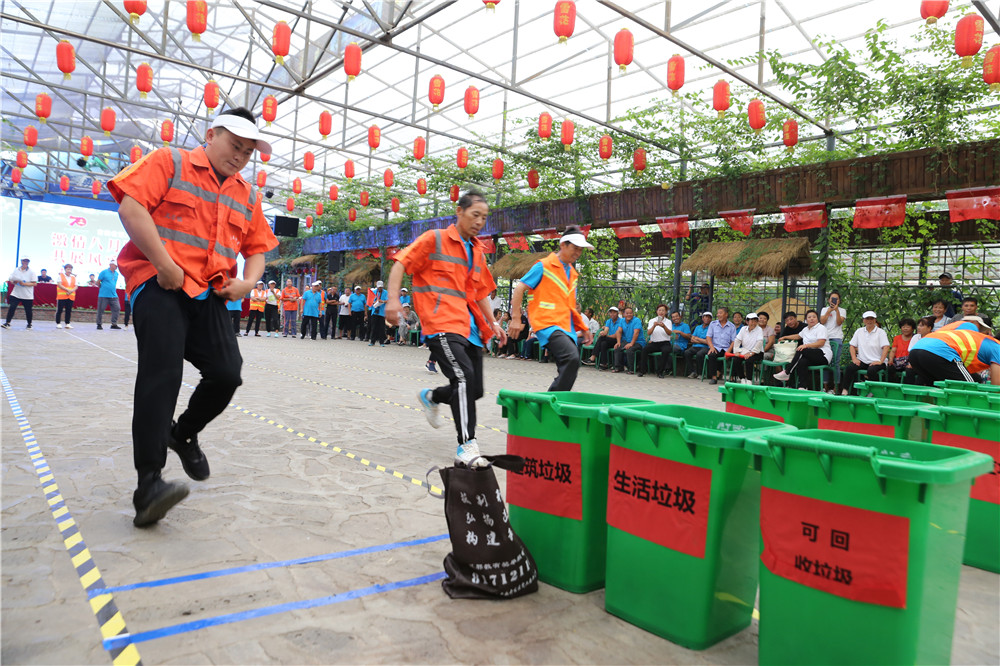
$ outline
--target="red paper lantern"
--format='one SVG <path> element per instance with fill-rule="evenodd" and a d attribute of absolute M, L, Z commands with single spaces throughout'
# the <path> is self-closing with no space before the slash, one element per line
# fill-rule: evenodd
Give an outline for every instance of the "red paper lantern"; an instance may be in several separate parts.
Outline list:
<path fill-rule="evenodd" d="M 429 85 L 429 100 L 433 106 L 433 110 L 437 111 L 444 98 L 445 82 L 443 78 L 439 75 L 434 75 L 431 79 Z"/>
<path fill-rule="evenodd" d="M 292 189 L 295 195 L 301 194 L 302 190 L 302 183 L 300 178 L 294 178 L 292 185 Z"/>
<path fill-rule="evenodd" d="M 426 150 L 426 141 L 424 137 L 419 136 L 414 139 L 413 150 L 413 158 L 418 162 L 424 158 Z"/>
<path fill-rule="evenodd" d="M 451 186 L 450 191 L 450 198 L 452 202 L 457 202 L 459 199 L 459 187 L 457 184 Z"/>
<path fill-rule="evenodd" d="M 487 10 L 494 11 L 497 4 L 499 4 L 501 0 L 483 0 Z"/>
<path fill-rule="evenodd" d="M 22 172 L 20 168 L 14 168 L 11 173 L 11 180 L 13 184 L 20 184 L 22 176 Z"/>
<path fill-rule="evenodd" d="M 317 217 L 318 216 L 322 216 L 324 211 L 324 206 L 322 201 L 318 201 L 316 204 L 315 209 Z"/>
<path fill-rule="evenodd" d="M 94 146 L 92 138 L 88 136 L 83 136 L 80 141 L 80 154 L 86 157 L 90 157 L 93 153 L 93 148 Z"/>
<path fill-rule="evenodd" d="M 469 155 L 468 151 L 464 146 L 458 149 L 456 157 L 456 163 L 459 169 L 463 169 L 467 168 Z"/>
<path fill-rule="evenodd" d="M 138 23 L 139 19 L 145 12 L 147 8 L 147 4 L 146 0 L 124 0 L 123 4 L 126 12 L 129 12 L 131 23 L 136 24 Z"/>
<path fill-rule="evenodd" d="M 110 137 L 112 131 L 114 131 L 116 124 L 116 113 L 111 107 L 105 107 L 101 113 L 101 127 L 107 137 Z"/>
<path fill-rule="evenodd" d="M 59 184 L 60 188 L 64 193 L 68 191 L 70 183 L 68 176 L 64 175 L 59 179 Z"/>
<path fill-rule="evenodd" d="M 794 147 L 798 142 L 798 124 L 796 120 L 792 119 L 787 119 L 783 124 L 783 142 L 790 154 L 793 151 Z"/>
<path fill-rule="evenodd" d="M 502 159 L 494 159 L 492 167 L 492 176 L 496 182 L 502 179 L 504 175 L 504 169 L 505 165 Z"/>
<path fill-rule="evenodd" d="M 984 19 L 976 14 L 967 14 L 957 23 L 955 38 L 955 53 L 962 58 L 962 68 L 968 68 L 972 66 L 972 57 L 978 53 L 982 46 L 984 30 Z"/>
<path fill-rule="evenodd" d="M 312 173 L 315 165 L 315 159 L 314 154 L 310 151 L 306 151 L 303 156 L 303 166 L 307 173 Z"/>
<path fill-rule="evenodd" d="M 19 150 L 16 156 L 16 164 L 17 168 L 23 169 L 27 167 L 28 161 L 28 157 L 27 152 Z"/>
<path fill-rule="evenodd" d="M 721 79 L 713 86 L 713 107 L 718 113 L 719 118 L 722 118 L 730 107 L 730 88 L 729 83 Z"/>
<path fill-rule="evenodd" d="M 554 31 L 560 43 L 566 42 L 572 35 L 575 29 L 576 9 L 575 1 L 570 0 L 561 0 L 555 4 L 554 19 Z"/>
<path fill-rule="evenodd" d="M 989 86 L 991 90 L 995 91 L 1000 90 L 1000 43 L 990 48 L 985 55 L 983 65 L 983 79 Z"/>
<path fill-rule="evenodd" d="M 621 73 L 625 73 L 628 65 L 632 63 L 633 59 L 634 45 L 634 37 L 630 31 L 626 28 L 622 28 L 616 35 L 614 39 L 614 56 L 615 62 L 619 65 Z"/>
<path fill-rule="evenodd" d="M 361 69 L 361 62 L 362 52 L 360 47 L 356 42 L 352 42 L 345 48 L 344 59 L 344 69 L 349 81 L 353 81 L 360 73 Z"/>
<path fill-rule="evenodd" d="M 276 99 L 273 95 L 269 95 L 264 98 L 262 105 L 262 116 L 265 120 L 268 127 L 270 127 L 272 122 L 275 120 L 278 107 L 278 103 Z"/>
<path fill-rule="evenodd" d="M 359 196 L 359 201 L 363 208 L 369 206 L 370 199 L 368 191 L 362 190 Z"/>
<path fill-rule="evenodd" d="M 387 191 L 393 186 L 394 182 L 394 174 L 392 170 L 387 168 L 384 173 L 383 176 L 384 185 Z"/>
<path fill-rule="evenodd" d="M 922 0 L 920 8 L 921 18 L 926 19 L 926 24 L 931 25 L 935 23 L 946 14 L 949 6 L 948 0 Z"/>
<path fill-rule="evenodd" d="M 133 146 L 130 151 L 130 161 L 133 165 L 142 158 L 143 154 L 141 147 L 137 146 Z"/>
<path fill-rule="evenodd" d="M 760 132 L 766 124 L 766 117 L 764 104 L 761 100 L 755 98 L 748 104 L 748 120 L 751 127 L 756 133 Z"/>
<path fill-rule="evenodd" d="M 419 178 L 416 184 L 417 190 L 420 195 L 425 195 L 427 191 L 427 181 L 423 178 Z"/>
<path fill-rule="evenodd" d="M 306 218 L 306 227 L 307 229 L 311 229 L 313 225 L 313 216 L 311 215 L 307 215 Z"/>
<path fill-rule="evenodd" d="M 28 126 L 24 129 L 23 136 L 23 142 L 29 150 L 33 149 L 37 144 L 38 134 L 37 129 L 33 126 Z"/>
<path fill-rule="evenodd" d="M 668 68 L 667 79 L 668 87 L 672 90 L 674 95 L 677 95 L 680 88 L 684 85 L 685 77 L 685 62 L 683 57 L 678 54 L 674 54 L 668 61 Z"/>
<path fill-rule="evenodd" d="M 355 175 L 355 168 L 354 164 L 352 160 L 346 160 L 344 169 L 345 173 L 345 177 L 349 179 L 353 179 Z"/>
<path fill-rule="evenodd" d="M 220 89 L 218 83 L 213 80 L 209 80 L 204 84 L 203 99 L 204 103 L 210 115 L 212 114 L 219 104 L 220 98 Z M 265 101 L 265 109 L 266 107 L 266 99 Z"/>
<path fill-rule="evenodd" d="M 551 136 L 553 121 L 551 115 L 546 112 L 542 112 L 539 117 L 538 124 L 538 136 L 544 140 L 548 140 Z"/>
<path fill-rule="evenodd" d="M 380 146 L 381 135 L 380 128 L 376 125 L 371 125 L 368 129 L 368 144 L 372 152 Z"/>
<path fill-rule="evenodd" d="M 76 62 L 75 50 L 71 43 L 66 40 L 62 40 L 57 45 L 56 49 L 57 61 L 57 65 L 59 69 L 64 75 L 64 80 L 69 80 L 71 77 L 71 73 L 75 70 Z"/>
<path fill-rule="evenodd" d="M 332 114 L 327 111 L 321 111 L 319 118 L 319 131 L 323 140 L 326 140 L 328 136 L 332 133 Z"/>
<path fill-rule="evenodd" d="M 286 200 L 286 207 L 289 212 L 293 211 L 295 207 L 295 199 L 292 197 L 288 197 Z"/>
<path fill-rule="evenodd" d="M 334 184 L 330 186 L 329 191 L 329 197 L 332 202 L 336 202 L 339 197 L 339 190 L 338 186 Z"/>
<path fill-rule="evenodd" d="M 646 168 L 646 152 L 643 148 L 639 148 L 634 151 L 633 158 L 633 166 L 635 170 L 641 172 Z"/>
<path fill-rule="evenodd" d="M 269 153 L 260 153 L 260 157 L 261 161 L 265 164 L 267 164 L 271 158 L 271 154 Z"/>
<path fill-rule="evenodd" d="M 278 64 L 284 64 L 284 57 L 288 55 L 290 46 L 291 29 L 286 21 L 280 21 L 274 25 L 272 40 L 272 51 L 275 56 L 275 62 Z"/>
<path fill-rule="evenodd" d="M 46 93 L 43 92 L 36 95 L 35 106 L 35 113 L 41 123 L 45 124 L 47 122 L 47 118 L 50 117 L 52 108 L 52 101 L 50 96 Z"/>
<path fill-rule="evenodd" d="M 599 141 L 599 155 L 603 160 L 607 160 L 612 156 L 613 150 L 613 141 L 610 135 L 604 134 Z"/>
<path fill-rule="evenodd" d="M 527 178 L 529 186 L 532 190 L 536 189 L 539 185 L 540 179 L 538 171 L 532 168 L 527 174 Z"/>
<path fill-rule="evenodd" d="M 160 135 L 165 147 L 173 140 L 174 134 L 174 124 L 170 119 L 162 121 L 161 126 Z"/>
<path fill-rule="evenodd" d="M 92 183 L 91 189 L 93 198 L 96 199 L 100 193 L 102 186 L 101 182 L 95 179 Z"/>
<path fill-rule="evenodd" d="M 567 119 L 562 122 L 561 129 L 561 141 L 566 151 L 570 151 L 574 138 L 574 131 L 575 127 L 573 122 Z"/>
<path fill-rule="evenodd" d="M 140 92 L 140 99 L 146 99 L 148 93 L 152 90 L 154 75 L 152 68 L 148 63 L 142 63 L 137 67 L 136 74 L 136 87 Z"/>
<path fill-rule="evenodd" d="M 265 188 L 267 179 L 267 174 L 265 170 L 259 170 L 256 177 L 256 182 L 259 188 Z"/>
<path fill-rule="evenodd" d="M 352 208 L 349 209 L 348 213 L 348 217 L 351 222 L 352 222 L 356 221 L 357 217 L 357 213 L 356 209 L 352 207 Z"/>
<path fill-rule="evenodd" d="M 473 86 L 469 86 L 465 92 L 464 101 L 464 110 L 468 115 L 469 119 L 473 119 L 479 108 L 480 96 L 479 90 Z"/>
<path fill-rule="evenodd" d="M 400 209 L 400 200 L 395 197 L 391 199 L 391 208 L 394 213 L 398 213 Z"/>
<path fill-rule="evenodd" d="M 207 4 L 205 0 L 187 0 L 187 26 L 193 37 L 194 41 L 200 42 L 201 38 L 200 35 L 206 31 L 207 25 Z"/>

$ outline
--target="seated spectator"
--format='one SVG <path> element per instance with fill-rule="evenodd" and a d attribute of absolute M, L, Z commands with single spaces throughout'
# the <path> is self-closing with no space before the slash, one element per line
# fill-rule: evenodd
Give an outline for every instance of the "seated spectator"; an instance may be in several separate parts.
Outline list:
<path fill-rule="evenodd" d="M 598 333 L 595 339 L 595 345 L 590 359 L 584 361 L 584 365 L 595 365 L 598 359 L 602 359 L 603 361 L 602 365 L 606 368 L 610 366 L 611 362 L 612 351 L 618 341 L 618 333 L 624 320 L 619 317 L 619 307 L 613 306 L 608 309 L 609 317 Z M 603 359 L 601 355 L 607 352 L 607 358 Z"/>
<path fill-rule="evenodd" d="M 774 378 L 780 381 L 788 381 L 794 373 L 799 389 L 808 389 L 810 384 L 809 367 L 829 364 L 832 357 L 832 351 L 828 343 L 826 329 L 819 322 L 819 315 L 815 310 L 809 309 L 806 314 L 806 322 L 800 333 L 790 335 L 786 338 L 800 341 L 792 360 L 786 369 L 775 374 Z M 786 327 L 788 318 L 786 315 Z M 794 313 L 789 313 L 794 317 Z"/>
<path fill-rule="evenodd" d="M 948 305 L 943 299 L 938 299 L 932 304 L 933 332 L 937 331 L 941 328 L 949 323 L 949 318 L 946 313 Z"/>
<path fill-rule="evenodd" d="M 398 326 L 398 345 L 404 345 L 408 344 L 410 336 L 410 332 L 417 329 L 419 325 L 419 316 L 414 312 L 409 304 L 404 304 L 403 311 Z"/>
<path fill-rule="evenodd" d="M 648 367 L 648 361 L 652 353 L 660 353 L 660 357 L 656 357 L 656 373 L 658 378 L 664 378 L 666 363 L 668 356 L 671 352 L 672 321 L 667 316 L 668 307 L 664 304 L 659 304 L 656 310 L 657 316 L 650 320 L 647 325 L 647 337 L 649 341 L 642 349 L 638 367 L 636 373 L 640 377 L 644 375 Z"/>
<path fill-rule="evenodd" d="M 801 332 L 807 325 L 797 319 L 797 314 L 793 311 L 789 311 L 784 314 L 784 324 L 777 336 L 777 341 L 790 340 L 798 340 Z"/>
<path fill-rule="evenodd" d="M 616 372 L 626 371 L 629 375 L 634 373 L 632 369 L 635 365 L 636 355 L 640 353 L 645 344 L 645 339 L 642 322 L 634 316 L 634 308 L 626 306 L 624 310 L 624 320 L 618 330 L 618 340 L 614 347 L 614 356 L 615 368 L 611 371 Z"/>
<path fill-rule="evenodd" d="M 763 360 L 764 331 L 759 325 L 759 316 L 755 313 L 748 313 L 746 317 L 746 326 L 738 331 L 732 345 L 733 362 L 732 373 L 733 379 L 745 384 L 752 383 L 755 367 Z"/>
<path fill-rule="evenodd" d="M 507 345 L 505 349 L 501 351 L 500 358 L 507 358 L 514 359 L 519 357 L 518 351 L 520 343 L 527 339 L 529 332 L 529 325 L 526 310 L 522 310 L 521 318 L 522 326 L 520 331 L 516 339 L 509 336 Z M 508 316 L 509 319 L 509 311 Z"/>
<path fill-rule="evenodd" d="M 775 331 L 769 324 L 769 314 L 766 312 L 758 312 L 758 324 L 762 332 L 762 336 L 764 341 L 763 350 L 763 359 L 769 360 L 773 360 L 774 356 Z"/>
<path fill-rule="evenodd" d="M 689 325 L 682 320 L 681 313 L 676 310 L 671 313 L 672 327 L 672 348 L 671 352 L 674 356 L 681 357 L 677 361 L 683 361 L 685 352 L 691 344 L 691 330 Z M 684 368 L 682 364 L 682 372 Z M 675 362 L 674 367 L 677 367 Z"/>
<path fill-rule="evenodd" d="M 894 337 L 888 357 L 888 373 L 889 381 L 897 382 L 902 372 L 907 368 L 909 347 L 915 334 L 917 324 L 912 318 L 904 318 L 899 321 L 900 333 Z"/>
<path fill-rule="evenodd" d="M 734 312 L 731 320 L 734 325 L 736 329 L 737 333 L 746 326 L 743 314 L 739 312 Z"/>
<path fill-rule="evenodd" d="M 532 360 L 534 357 L 534 351 L 538 341 L 538 339 L 533 329 L 529 327 L 528 335 L 523 344 L 520 355 L 522 360 Z"/>
<path fill-rule="evenodd" d="M 908 347 L 908 352 L 912 349 L 916 342 L 933 331 L 933 318 L 930 316 L 925 316 L 917 320 L 916 328 L 916 332 L 910 340 Z M 907 368 L 911 367 L 908 360 Z"/>
<path fill-rule="evenodd" d="M 948 323 L 956 323 L 963 320 L 964 317 L 971 316 L 979 316 L 978 307 L 978 300 L 976 297 L 968 296 L 963 299 L 961 305 L 961 312 L 950 319 Z"/>
<path fill-rule="evenodd" d="M 702 365 L 704 359 L 709 350 L 708 344 L 706 338 L 709 326 L 712 321 L 712 313 L 707 311 L 702 314 L 702 323 L 696 326 L 691 336 L 691 346 L 684 352 L 685 360 L 685 369 L 688 377 L 694 379 L 699 377 L 700 373 L 697 368 Z"/>
<path fill-rule="evenodd" d="M 717 312 L 717 320 L 711 322 L 707 331 L 706 338 L 709 348 L 707 355 L 708 375 L 711 379 L 710 384 L 717 384 L 720 371 L 718 361 L 731 347 L 736 334 L 736 328 L 733 322 L 728 321 L 729 311 L 727 307 L 720 307 Z"/>
<path fill-rule="evenodd" d="M 889 340 L 883 329 L 877 326 L 876 313 L 870 310 L 862 313 L 864 325 L 856 330 L 849 344 L 851 360 L 846 368 L 841 388 L 841 394 L 846 395 L 853 391 L 858 374 L 858 370 L 867 370 L 869 378 L 874 380 L 878 371 L 885 369 L 890 347 Z"/>

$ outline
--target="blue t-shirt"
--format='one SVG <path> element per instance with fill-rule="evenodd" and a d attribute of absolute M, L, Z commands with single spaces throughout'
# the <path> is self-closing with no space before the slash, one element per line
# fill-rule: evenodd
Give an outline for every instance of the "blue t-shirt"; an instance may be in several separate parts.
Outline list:
<path fill-rule="evenodd" d="M 622 334 L 621 341 L 622 346 L 631 342 L 633 334 L 638 330 L 638 336 L 636 339 L 636 345 L 642 348 L 645 344 L 643 322 L 637 317 L 633 316 L 631 322 L 627 321 L 622 318 L 619 320 L 622 322 L 621 327 Z"/>
<path fill-rule="evenodd" d="M 550 337 L 555 331 L 560 330 L 570 337 L 574 342 L 576 338 L 575 328 L 573 322 L 572 315 L 569 315 L 569 328 L 553 325 L 535 332 L 536 336 L 542 348 L 546 346 Z M 532 267 L 520 280 L 533 290 L 539 285 L 544 275 L 544 267 L 542 261 L 538 261 Z M 566 273 L 567 282 L 569 282 L 571 274 L 569 265 L 562 262 Z"/>
<path fill-rule="evenodd" d="M 724 326 L 717 320 L 714 320 L 709 324 L 706 335 L 701 337 L 711 337 L 714 347 L 718 350 L 725 351 L 734 340 L 737 332 L 735 325 L 728 320 Z"/>
<path fill-rule="evenodd" d="M 383 301 L 388 299 L 388 292 L 384 289 L 378 289 L 375 291 L 373 303 L 370 309 L 370 313 L 374 315 L 384 316 L 385 312 L 385 302 L 378 306 L 374 305 L 381 300 Z"/>
<path fill-rule="evenodd" d="M 302 294 L 303 304 L 303 316 L 319 317 L 319 308 L 322 298 L 322 293 L 309 290 Z"/>
<path fill-rule="evenodd" d="M 613 322 L 611 318 L 607 319 L 604 326 L 608 328 L 607 336 L 612 338 L 615 334 L 621 327 L 624 321 L 620 316 L 615 320 Z"/>
<path fill-rule="evenodd" d="M 226 306 L 229 311 L 241 312 L 243 303 L 241 298 L 240 300 L 228 301 L 226 302 Z"/>
<path fill-rule="evenodd" d="M 349 298 L 351 312 L 363 312 L 365 308 L 366 298 L 363 294 L 355 292 Z"/>
<path fill-rule="evenodd" d="M 401 305 L 404 305 L 411 304 L 411 298 L 408 294 L 404 294 L 400 296 L 400 301 Z"/>
<path fill-rule="evenodd" d="M 679 335 L 674 336 L 673 347 L 676 350 L 685 350 L 690 344 L 689 340 Z M 680 324 L 673 324 L 673 331 L 675 333 L 679 332 L 688 333 L 692 332 L 689 325 L 682 321 Z"/>
<path fill-rule="evenodd" d="M 928 351 L 949 361 L 961 360 L 959 354 L 942 340 L 928 337 L 923 337 L 915 344 L 911 350 L 919 349 Z M 1000 365 L 1000 345 L 996 340 L 987 338 L 982 343 L 977 353 L 977 359 L 986 364 L 996 363 Z M 978 327 L 970 321 L 957 326 L 957 330 L 966 330 L 978 332 Z"/>
<path fill-rule="evenodd" d="M 117 296 L 117 292 L 118 272 L 105 269 L 99 274 L 97 279 L 100 283 L 99 293 L 98 296 L 102 298 L 113 298 Z"/>
<path fill-rule="evenodd" d="M 699 324 L 694 330 L 693 337 L 707 338 L 708 325 L 703 324 Z M 706 348 L 709 346 L 707 344 L 697 343 L 692 345 L 692 348 Z"/>

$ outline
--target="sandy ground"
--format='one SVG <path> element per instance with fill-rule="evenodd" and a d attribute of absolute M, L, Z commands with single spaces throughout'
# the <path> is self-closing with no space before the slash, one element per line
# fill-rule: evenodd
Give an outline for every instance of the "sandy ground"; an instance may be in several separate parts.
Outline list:
<path fill-rule="evenodd" d="M 130 440 L 131 401 L 136 355 L 133 334 L 81 324 L 68 332 L 36 319 L 34 331 L 23 331 L 23 320 L 2 333 L 2 369 L 106 586 L 115 588 L 188 575 L 194 580 L 115 591 L 112 596 L 131 634 L 150 639 L 135 644 L 144 663 L 651 663 L 756 664 L 757 624 L 705 651 L 689 651 L 605 613 L 603 590 L 579 596 L 543 584 L 537 594 L 507 602 L 451 601 L 433 581 L 310 606 L 302 602 L 436 574 L 450 545 L 444 539 L 294 565 L 286 561 L 445 535 L 441 501 L 416 484 L 433 465 L 449 465 L 454 446 L 452 423 L 435 432 L 416 408 L 415 391 L 442 382 L 423 368 L 427 353 L 414 348 L 370 347 L 360 342 L 241 337 L 245 380 L 228 409 L 200 436 L 213 470 L 209 481 L 189 482 L 192 494 L 153 529 L 134 529 L 131 493 L 135 483 Z M 97 622 L 43 492 L 11 407 L 2 405 L 2 662 L 12 664 L 109 663 Z M 1000 588 L 997 575 L 963 567 L 952 661 L 969 665 L 999 662 Z M 486 395 L 479 403 L 480 444 L 487 453 L 503 451 L 506 425 L 496 401 L 497 389 L 545 390 L 555 366 L 522 361 L 486 359 Z M 583 368 L 575 389 L 721 409 L 719 394 L 708 382 L 614 375 Z M 172 452 L 164 476 L 188 481 Z M 270 563 L 279 565 L 209 577 L 204 573 Z M 197 372 L 188 365 L 184 380 L 196 384 Z M 185 405 L 191 389 L 182 388 L 180 403 Z"/>

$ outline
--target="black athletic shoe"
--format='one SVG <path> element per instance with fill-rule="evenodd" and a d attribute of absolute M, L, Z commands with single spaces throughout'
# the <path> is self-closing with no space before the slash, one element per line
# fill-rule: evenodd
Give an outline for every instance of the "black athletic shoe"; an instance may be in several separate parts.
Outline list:
<path fill-rule="evenodd" d="M 97 325 L 96 328 L 96 330 L 103 330 L 103 327 L 101 325 Z"/>
<path fill-rule="evenodd" d="M 133 502 L 136 512 L 133 524 L 138 527 L 144 527 L 154 524 L 164 517 L 169 510 L 188 495 L 189 490 L 185 484 L 177 482 L 167 482 L 158 476 L 140 487 L 133 493 Z"/>
<path fill-rule="evenodd" d="M 115 330 L 120 330 L 121 326 L 120 328 L 117 324 L 112 324 L 110 327 L 110 329 Z"/>
<path fill-rule="evenodd" d="M 199 481 L 206 480 L 210 475 L 210 469 L 207 459 L 199 447 L 196 435 L 183 442 L 175 437 L 176 422 L 173 422 L 171 429 L 168 444 L 169 448 L 178 454 L 185 472 L 192 480 Z"/>

